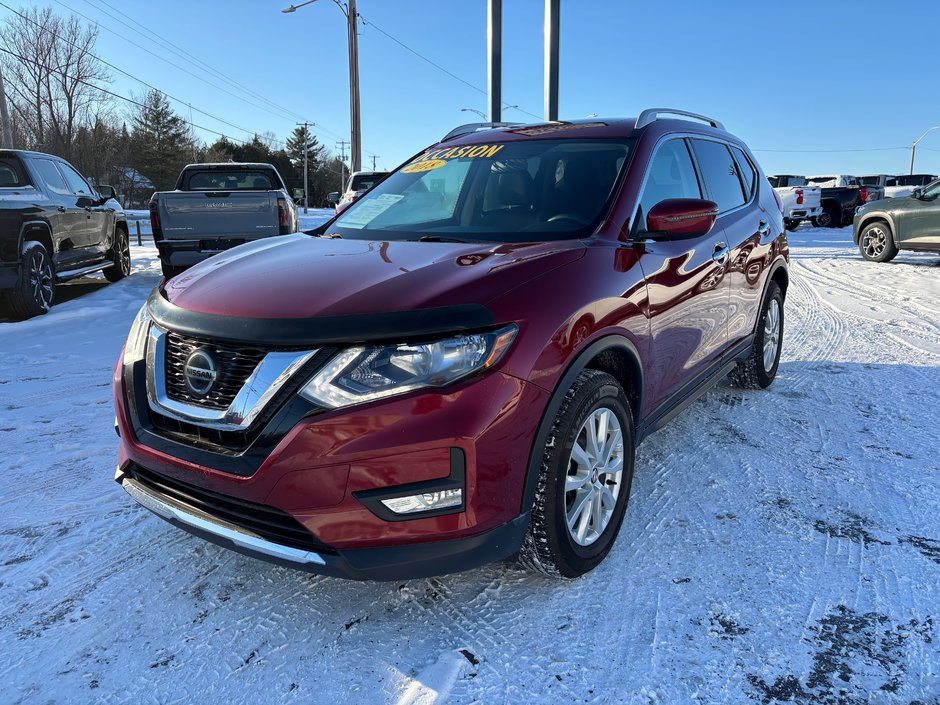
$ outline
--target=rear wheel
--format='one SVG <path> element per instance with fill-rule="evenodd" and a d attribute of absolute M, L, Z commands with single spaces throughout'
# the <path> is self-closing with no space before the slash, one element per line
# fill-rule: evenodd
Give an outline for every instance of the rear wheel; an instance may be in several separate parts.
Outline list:
<path fill-rule="evenodd" d="M 895 258 L 899 251 L 894 242 L 891 232 L 885 223 L 878 221 L 866 225 L 859 236 L 859 250 L 864 259 L 876 262 L 888 262 Z"/>
<path fill-rule="evenodd" d="M 815 220 L 815 225 L 819 227 L 837 227 L 841 224 L 840 220 L 841 220 L 838 210 L 833 204 L 828 204 L 823 207 L 823 211 Z"/>
<path fill-rule="evenodd" d="M 777 373 L 782 347 L 784 324 L 783 305 L 784 301 L 782 291 L 776 282 L 771 281 L 758 323 L 755 338 L 748 357 L 737 364 L 730 376 L 731 382 L 740 388 L 763 389 L 771 385 Z"/>
<path fill-rule="evenodd" d="M 519 554 L 521 563 L 535 570 L 556 577 L 575 578 L 591 570 L 603 560 L 614 543 L 625 513 L 632 481 L 634 457 L 633 419 L 629 402 L 615 378 L 603 372 L 588 369 L 581 372 L 568 391 L 554 419 L 543 454 L 529 530 Z"/>
<path fill-rule="evenodd" d="M 20 268 L 20 275 L 16 286 L 6 293 L 7 312 L 15 318 L 22 320 L 46 313 L 52 307 L 55 291 L 55 274 L 51 258 L 43 244 L 31 240 L 24 245 Z"/>
<path fill-rule="evenodd" d="M 104 269 L 103 273 L 106 279 L 110 282 L 115 282 L 124 278 L 130 274 L 131 266 L 130 247 L 128 234 L 123 228 L 117 227 L 114 232 L 114 236 L 111 248 L 108 254 L 108 259 L 114 263 L 111 267 Z"/>
<path fill-rule="evenodd" d="M 795 231 L 800 225 L 801 221 L 797 220 L 790 220 L 785 222 L 785 226 L 787 231 Z"/>

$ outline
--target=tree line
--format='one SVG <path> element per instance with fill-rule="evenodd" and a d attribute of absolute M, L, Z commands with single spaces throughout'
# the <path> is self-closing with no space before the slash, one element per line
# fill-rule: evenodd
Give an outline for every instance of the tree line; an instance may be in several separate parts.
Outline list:
<path fill-rule="evenodd" d="M 303 187 L 303 154 L 305 141 L 308 149 L 309 205 L 325 206 L 328 192 L 339 190 L 343 164 L 304 126 L 297 126 L 282 146 L 272 132 L 260 132 L 243 142 L 222 135 L 211 145 L 196 138 L 189 122 L 175 112 L 167 95 L 154 89 L 124 99 L 108 87 L 114 78 L 107 64 L 94 54 L 99 29 L 72 16 L 62 17 L 49 8 L 30 7 L 8 16 L 0 27 L 0 74 L 6 97 L 8 122 L 4 127 L 14 148 L 40 151 L 62 156 L 95 183 L 114 185 L 126 207 L 144 207 L 153 191 L 172 189 L 183 166 L 195 162 L 249 161 L 271 163 L 277 168 L 291 193 Z"/>

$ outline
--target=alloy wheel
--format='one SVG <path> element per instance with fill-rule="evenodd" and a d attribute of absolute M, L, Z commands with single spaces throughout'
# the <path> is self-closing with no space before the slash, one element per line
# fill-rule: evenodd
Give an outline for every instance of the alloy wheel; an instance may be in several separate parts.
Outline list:
<path fill-rule="evenodd" d="M 51 264 L 43 251 L 34 251 L 30 257 L 29 268 L 29 284 L 35 301 L 41 304 L 43 308 L 47 309 L 51 306 L 54 288 L 54 277 Z"/>
<path fill-rule="evenodd" d="M 876 226 L 869 229 L 865 234 L 863 241 L 863 249 L 866 256 L 870 258 L 875 258 L 879 257 L 884 253 L 887 243 L 887 234 L 884 229 L 879 226 Z"/>
<path fill-rule="evenodd" d="M 130 274 L 131 267 L 131 263 L 129 239 L 128 235 L 120 234 L 117 244 L 118 254 L 118 261 L 122 273 L 126 276 Z"/>
<path fill-rule="evenodd" d="M 565 500 L 566 522 L 571 538 L 580 546 L 589 546 L 599 539 L 610 522 L 621 490 L 624 458 L 623 432 L 619 419 L 611 409 L 603 407 L 593 411 L 583 423 L 572 447 L 565 484 Z"/>
<path fill-rule="evenodd" d="M 769 373 L 773 367 L 777 356 L 780 340 L 780 306 L 776 298 L 770 300 L 769 306 L 765 315 L 763 346 L 763 360 L 764 370 Z"/>

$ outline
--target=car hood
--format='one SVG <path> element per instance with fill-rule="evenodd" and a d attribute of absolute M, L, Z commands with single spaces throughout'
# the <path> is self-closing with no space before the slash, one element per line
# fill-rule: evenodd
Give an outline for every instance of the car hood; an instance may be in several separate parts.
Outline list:
<path fill-rule="evenodd" d="M 265 239 L 235 248 L 196 265 L 164 285 L 163 295 L 177 307 L 204 313 L 255 318 L 301 318 L 382 313 L 473 303 L 483 304 L 540 275 L 580 258 L 584 253 L 584 243 L 578 240 L 521 244 L 409 242 L 324 239 L 300 234 Z"/>

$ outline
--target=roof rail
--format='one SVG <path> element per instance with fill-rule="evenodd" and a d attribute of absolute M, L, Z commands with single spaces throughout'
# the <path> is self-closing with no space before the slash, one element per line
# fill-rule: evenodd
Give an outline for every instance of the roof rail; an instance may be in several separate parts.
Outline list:
<path fill-rule="evenodd" d="M 484 130 L 508 127 L 518 127 L 524 123 L 512 122 L 482 122 L 480 123 L 468 123 L 455 128 L 446 134 L 440 141 L 441 143 L 460 136 Z"/>
<path fill-rule="evenodd" d="M 636 122 L 635 129 L 639 129 L 648 125 L 660 118 L 659 115 L 668 115 L 679 116 L 700 121 L 718 129 L 724 130 L 725 129 L 722 123 L 712 118 L 705 116 L 681 110 L 665 108 L 654 108 L 645 110 L 641 113 Z"/>

